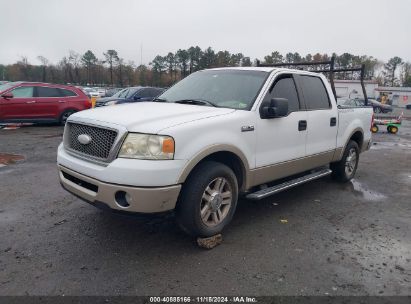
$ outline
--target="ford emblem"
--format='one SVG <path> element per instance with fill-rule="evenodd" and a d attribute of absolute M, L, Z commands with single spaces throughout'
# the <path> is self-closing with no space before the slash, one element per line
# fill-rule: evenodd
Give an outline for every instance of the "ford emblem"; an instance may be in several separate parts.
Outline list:
<path fill-rule="evenodd" d="M 86 134 L 82 134 L 78 136 L 77 139 L 81 144 L 85 145 L 89 144 L 92 140 L 91 136 L 90 136 Z"/>

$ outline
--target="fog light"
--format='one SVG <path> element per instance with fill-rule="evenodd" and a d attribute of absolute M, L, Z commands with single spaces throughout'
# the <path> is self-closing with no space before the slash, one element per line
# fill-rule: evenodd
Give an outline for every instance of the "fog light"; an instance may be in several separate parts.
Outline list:
<path fill-rule="evenodd" d="M 127 193 L 124 191 L 117 191 L 115 195 L 115 200 L 118 205 L 123 208 L 126 208 L 130 206 L 130 203 L 132 203 L 132 199 L 131 195 Z"/>

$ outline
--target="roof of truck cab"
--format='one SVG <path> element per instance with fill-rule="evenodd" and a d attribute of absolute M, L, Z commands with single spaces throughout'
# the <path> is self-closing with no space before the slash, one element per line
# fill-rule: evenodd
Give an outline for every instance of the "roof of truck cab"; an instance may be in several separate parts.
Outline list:
<path fill-rule="evenodd" d="M 278 69 L 279 68 L 271 67 L 223 67 L 219 68 L 213 68 L 208 70 L 241 70 L 256 71 L 271 72 L 274 70 Z"/>
<path fill-rule="evenodd" d="M 221 67 L 223 68 L 218 68 L 208 69 L 211 70 L 237 70 L 260 71 L 270 73 L 274 71 L 281 72 L 283 72 L 282 71 L 295 73 L 309 75 L 316 75 L 314 76 L 322 75 L 322 73 L 314 72 L 303 70 L 295 69 L 291 69 L 280 67 Z"/>

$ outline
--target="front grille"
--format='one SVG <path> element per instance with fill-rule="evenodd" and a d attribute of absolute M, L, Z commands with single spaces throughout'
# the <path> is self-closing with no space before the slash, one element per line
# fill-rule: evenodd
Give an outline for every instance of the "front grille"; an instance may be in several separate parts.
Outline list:
<path fill-rule="evenodd" d="M 117 131 L 98 127 L 81 124 L 73 123 L 68 123 L 68 137 L 65 141 L 69 149 L 84 154 L 93 158 L 97 158 L 103 160 L 107 160 L 114 143 L 118 134 Z M 83 134 L 87 135 L 91 137 L 91 142 L 88 144 L 83 144 L 78 140 L 78 136 Z"/>

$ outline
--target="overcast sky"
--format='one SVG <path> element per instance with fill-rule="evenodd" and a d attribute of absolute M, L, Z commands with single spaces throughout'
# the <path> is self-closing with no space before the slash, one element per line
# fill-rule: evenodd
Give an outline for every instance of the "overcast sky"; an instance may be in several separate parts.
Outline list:
<path fill-rule="evenodd" d="M 228 50 L 234 53 L 240 52 L 252 58 L 261 58 L 275 50 L 285 53 L 289 51 L 298 52 L 303 55 L 310 53 L 341 53 L 346 52 L 371 55 L 384 61 L 396 55 L 406 60 L 411 61 L 411 0 L 405 0 L 140 0 L 4 0 L 0 0 L 0 63 L 6 64 L 16 62 L 22 56 L 28 57 L 29 62 L 38 64 L 37 56 L 41 55 L 56 63 L 71 50 L 82 53 L 90 49 L 101 59 L 105 50 L 114 48 L 125 61 L 132 60 L 136 63 L 140 64 L 140 46 L 143 45 L 143 63 L 149 63 L 156 54 L 165 55 L 170 51 L 197 45 L 203 48 L 210 46 L 215 50 Z"/>

